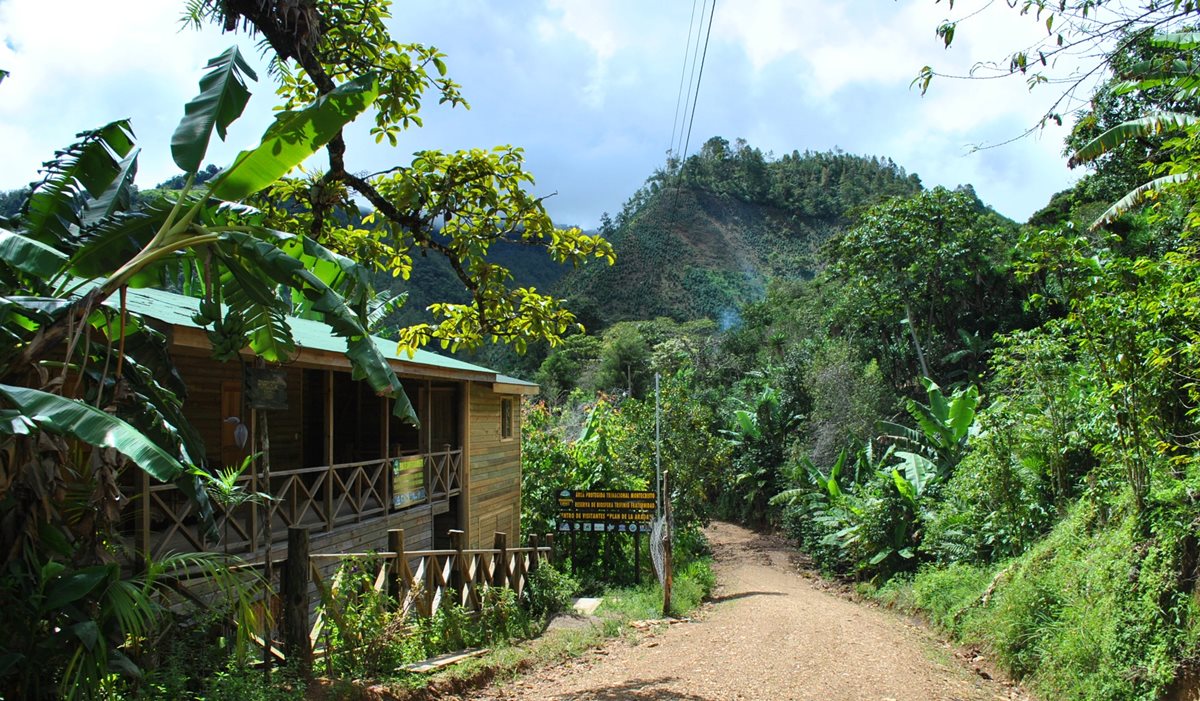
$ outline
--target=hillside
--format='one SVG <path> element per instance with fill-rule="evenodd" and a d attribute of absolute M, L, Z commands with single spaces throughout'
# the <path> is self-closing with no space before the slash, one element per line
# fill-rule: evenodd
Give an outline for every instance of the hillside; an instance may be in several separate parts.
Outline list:
<path fill-rule="evenodd" d="M 607 325 L 617 321 L 665 316 L 677 319 L 710 318 L 731 323 L 742 304 L 762 297 L 767 279 L 809 277 L 816 268 L 819 245 L 850 222 L 857 210 L 888 197 L 919 192 L 920 180 L 888 160 L 835 153 L 796 152 L 774 160 L 740 140 L 732 145 L 716 136 L 675 172 L 656 172 L 626 204 L 615 220 L 605 219 L 602 230 L 619 254 L 615 267 L 593 267 L 567 273 L 557 291 L 571 300 L 581 315 Z"/>

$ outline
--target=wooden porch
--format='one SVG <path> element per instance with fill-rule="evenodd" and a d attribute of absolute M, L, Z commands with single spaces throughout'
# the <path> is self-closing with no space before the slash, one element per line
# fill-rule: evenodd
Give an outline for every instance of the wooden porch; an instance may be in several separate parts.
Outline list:
<path fill-rule="evenodd" d="M 438 452 L 286 470 L 272 470 L 268 478 L 259 473 L 245 474 L 237 481 L 245 495 L 271 495 L 229 503 L 212 502 L 220 541 L 217 545 L 205 540 L 194 504 L 171 484 L 152 484 L 144 472 L 135 505 L 136 523 L 125 534 L 132 538 L 140 551 L 155 559 L 172 552 L 213 550 L 250 558 L 265 550 L 268 529 L 272 546 L 286 541 L 288 528 L 305 528 L 315 533 L 328 533 L 426 506 L 433 514 L 449 511 L 451 500 L 463 493 L 463 450 L 446 445 Z M 395 473 L 399 463 L 406 463 L 419 456 L 422 466 L 423 498 L 412 499 L 411 491 L 405 491 L 403 504 L 397 502 Z"/>
<path fill-rule="evenodd" d="M 184 410 L 205 444 L 208 470 L 240 465 L 269 439 L 269 466 L 260 454 L 236 482 L 241 494 L 225 502 L 212 500 L 219 542 L 206 541 L 195 506 L 172 485 L 153 482 L 143 471 L 127 470 L 119 487 L 129 500 L 121 534 L 142 553 L 156 559 L 173 552 L 219 551 L 255 560 L 284 542 L 288 528 L 305 528 L 323 543 L 339 543 L 354 551 L 378 546 L 388 528 L 428 526 L 429 547 L 434 546 L 434 521 L 440 529 L 457 528 L 465 507 L 469 455 L 466 382 L 438 379 L 401 378 L 420 420 L 419 428 L 403 422 L 393 414 L 394 400 L 376 395 L 364 382 L 354 380 L 348 372 L 297 363 L 281 368 L 279 407 L 251 409 L 242 366 L 184 352 L 176 362 L 189 391 Z"/>

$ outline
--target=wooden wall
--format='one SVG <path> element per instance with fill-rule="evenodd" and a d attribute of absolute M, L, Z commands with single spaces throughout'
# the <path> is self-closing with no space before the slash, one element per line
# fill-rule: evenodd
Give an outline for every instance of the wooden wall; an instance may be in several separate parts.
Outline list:
<path fill-rule="evenodd" d="M 491 547 L 494 533 L 498 531 L 507 533 L 510 548 L 518 543 L 520 535 L 521 457 L 520 415 L 521 397 L 517 395 L 501 395 L 494 392 L 488 384 L 471 382 L 470 387 L 469 470 L 467 530 L 472 547 Z M 514 403 L 514 430 L 512 439 L 501 439 L 501 398 L 511 398 Z"/>
<path fill-rule="evenodd" d="M 387 551 L 387 530 L 401 528 L 405 530 L 405 546 L 407 550 L 431 549 L 431 508 L 427 506 L 418 506 L 398 512 L 391 513 L 385 518 L 374 517 L 362 524 L 342 526 L 331 532 L 313 530 L 310 534 L 310 546 L 313 552 L 363 552 L 371 550 Z"/>
<path fill-rule="evenodd" d="M 250 427 L 250 412 L 242 395 L 240 409 L 229 406 L 229 390 L 234 389 L 240 392 L 243 382 L 241 366 L 237 361 L 222 363 L 207 357 L 179 354 L 175 354 L 176 365 L 189 393 L 182 409 L 204 440 L 209 465 L 216 468 L 227 467 L 248 454 L 251 447 L 248 443 L 244 449 L 233 448 L 233 426 L 223 423 L 227 416 L 236 415 Z M 302 371 L 294 367 L 286 367 L 289 410 L 266 412 L 269 430 L 272 468 L 276 470 L 288 470 L 302 468 L 302 438 L 304 430 L 302 419 Z"/>

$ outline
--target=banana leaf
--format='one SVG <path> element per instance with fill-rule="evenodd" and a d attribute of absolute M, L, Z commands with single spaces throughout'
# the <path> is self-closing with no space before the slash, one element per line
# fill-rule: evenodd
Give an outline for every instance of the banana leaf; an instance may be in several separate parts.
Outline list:
<path fill-rule="evenodd" d="M 126 422 L 108 413 L 84 403 L 34 389 L 0 384 L 0 397 L 28 416 L 40 429 L 58 435 L 65 435 L 97 447 L 114 448 L 152 476 L 162 482 L 169 482 L 188 472 L 187 468 L 178 460 Z"/>
<path fill-rule="evenodd" d="M 250 93 L 246 86 L 245 75 L 257 81 L 256 74 L 247 63 L 236 46 L 232 46 L 224 52 L 211 60 L 205 68 L 213 69 L 200 80 L 201 93 L 186 104 L 184 116 L 173 135 L 171 143 L 172 156 L 176 164 L 186 173 L 194 173 L 200 168 L 214 130 L 223 141 L 226 137 L 227 127 L 241 115 L 250 97 Z"/>
<path fill-rule="evenodd" d="M 39 241 L 0 228 L 0 261 L 13 268 L 36 278 L 48 279 L 58 272 L 66 260 L 66 256 L 55 249 Z"/>
<path fill-rule="evenodd" d="M 133 149 L 118 165 L 118 171 L 109 186 L 100 194 L 87 202 L 80 221 L 84 227 L 91 226 L 103 221 L 117 212 L 129 209 L 133 198 L 134 182 L 137 171 L 137 159 L 140 149 Z"/>
<path fill-rule="evenodd" d="M 1089 226 L 1089 230 L 1095 230 L 1111 222 L 1141 204 L 1149 194 L 1165 186 L 1184 182 L 1196 176 L 1190 172 L 1182 172 L 1162 176 L 1140 186 L 1131 191 L 1113 204 Z"/>
<path fill-rule="evenodd" d="M 118 120 L 98 129 L 80 133 L 81 140 L 59 152 L 54 160 L 46 164 L 46 176 L 33 186 L 31 194 L 25 204 L 20 217 L 24 235 L 50 245 L 59 245 L 74 238 L 73 229 L 80 224 L 80 212 L 84 191 L 94 198 L 102 196 L 123 170 L 117 158 L 125 158 L 133 149 L 133 134 L 128 120 Z"/>
<path fill-rule="evenodd" d="M 1067 162 L 1071 167 L 1092 161 L 1132 139 L 1185 128 L 1189 125 L 1200 123 L 1200 117 L 1188 114 L 1164 112 L 1126 121 L 1109 129 L 1076 151 Z"/>
<path fill-rule="evenodd" d="M 291 257 L 274 243 L 279 239 L 271 232 L 263 231 L 259 234 L 271 240 L 267 240 L 242 232 L 226 232 L 221 235 L 221 248 L 234 247 L 242 257 L 253 258 L 257 269 L 276 283 L 301 292 L 311 310 L 320 315 L 322 321 L 331 327 L 334 334 L 347 340 L 347 356 L 352 365 L 352 378 L 365 379 L 377 393 L 398 397 L 403 393 L 399 380 L 365 327 L 365 319 L 354 313 L 347 304 L 346 299 L 306 266 L 303 261 Z"/>
<path fill-rule="evenodd" d="M 369 73 L 343 84 L 302 110 L 281 112 L 265 133 L 259 146 L 239 154 L 232 165 L 214 179 L 211 195 L 220 199 L 232 201 L 241 200 L 271 185 L 320 149 L 374 102 L 379 90 L 378 79 L 374 73 Z"/>

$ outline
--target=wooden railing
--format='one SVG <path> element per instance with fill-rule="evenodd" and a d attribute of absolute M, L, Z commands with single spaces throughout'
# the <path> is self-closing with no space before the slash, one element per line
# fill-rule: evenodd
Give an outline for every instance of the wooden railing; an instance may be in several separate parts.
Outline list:
<path fill-rule="evenodd" d="M 437 501 L 461 493 L 462 487 L 462 463 L 463 457 L 462 450 L 451 450 L 447 444 L 442 452 L 424 454 L 425 463 L 427 491 L 430 499 Z"/>
<path fill-rule="evenodd" d="M 318 647 L 328 615 L 336 621 L 344 616 L 334 591 L 334 583 L 323 574 L 331 561 L 339 564 L 348 558 L 359 557 L 377 559 L 379 563 L 373 577 L 374 590 L 386 592 L 402 615 L 430 616 L 446 603 L 460 604 L 472 612 L 482 609 L 484 587 L 503 587 L 513 590 L 519 599 L 528 587 L 529 575 L 554 557 L 553 534 L 545 536 L 545 544 L 535 535 L 528 546 L 508 548 L 506 533 L 496 532 L 492 549 L 466 549 L 463 531 L 450 530 L 451 549 L 414 551 L 405 550 L 403 529 L 388 530 L 388 551 L 365 553 L 310 553 L 307 529 L 291 528 L 288 534 L 288 549 L 281 575 L 281 583 L 283 656 L 298 656 L 302 665 L 311 665 L 312 657 L 324 653 Z M 314 586 L 323 605 L 315 619 L 310 616 L 311 590 Z M 452 592 L 456 600 L 449 602 L 446 596 Z"/>
<path fill-rule="evenodd" d="M 323 531 L 385 515 L 392 510 L 392 462 L 391 458 L 270 472 L 269 479 L 259 474 L 242 476 L 237 483 L 244 493 L 270 495 L 270 500 L 253 499 L 227 504 L 214 501 L 213 505 L 221 552 L 244 554 L 261 550 L 265 541 L 265 518 L 271 518 L 272 542 L 282 542 L 288 528 L 301 527 Z M 194 504 L 171 484 L 151 485 L 147 478 L 141 484 L 142 500 L 134 530 L 139 549 L 154 557 L 185 550 L 204 551 L 214 546 L 205 540 Z M 463 450 L 447 448 L 424 456 L 425 500 L 407 504 L 404 508 L 448 500 L 462 492 Z"/>

